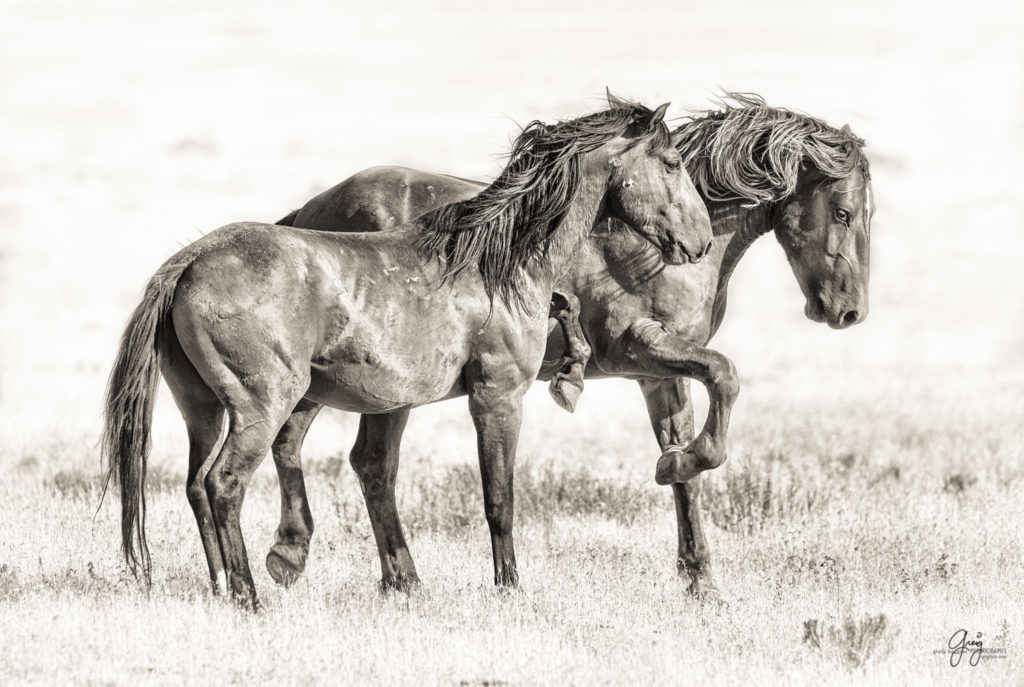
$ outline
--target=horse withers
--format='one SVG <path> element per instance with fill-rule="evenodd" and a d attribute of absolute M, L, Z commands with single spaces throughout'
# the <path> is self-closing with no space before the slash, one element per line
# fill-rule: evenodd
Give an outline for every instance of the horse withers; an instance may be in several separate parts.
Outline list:
<path fill-rule="evenodd" d="M 437 209 L 393 231 L 375 234 L 326 233 L 254 223 L 233 224 L 215 231 L 177 253 L 156 272 L 126 328 L 108 386 L 102 447 L 111 474 L 119 479 L 122 507 L 122 544 L 129 567 L 149 578 L 150 560 L 145 535 L 144 485 L 153 400 L 162 373 L 186 422 L 190 444 L 187 492 L 197 521 L 215 592 L 230 592 L 253 608 L 258 604 L 238 517 L 247 485 L 280 430 L 300 401 L 385 417 L 427 403 L 465 394 L 476 426 L 496 584 L 517 584 L 512 532 L 512 469 L 521 418 L 522 396 L 542 366 L 554 280 L 568 270 L 593 227 L 613 218 L 644 238 L 667 264 L 679 263 L 710 244 L 710 224 L 662 121 L 667 105 L 653 111 L 636 104 L 623 104 L 594 114 L 549 126 L 534 121 L 515 141 L 509 162 L 493 184 L 470 200 Z M 388 484 L 384 464 L 356 465 L 370 501 Z"/>

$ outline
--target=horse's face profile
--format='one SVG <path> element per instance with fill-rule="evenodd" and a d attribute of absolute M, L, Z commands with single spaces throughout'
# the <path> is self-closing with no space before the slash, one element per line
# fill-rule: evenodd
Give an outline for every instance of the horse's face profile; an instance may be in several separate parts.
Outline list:
<path fill-rule="evenodd" d="M 796 193 L 780 202 L 775 211 L 775 231 L 806 298 L 805 313 L 812 321 L 823 322 L 836 329 L 850 327 L 867 317 L 868 302 L 870 223 L 874 209 L 870 178 L 862 168 L 857 167 L 849 175 L 838 179 L 827 177 L 812 168 L 804 173 Z"/>
<path fill-rule="evenodd" d="M 649 136 L 634 139 L 627 137 L 611 143 L 606 147 L 607 155 L 604 159 L 609 171 L 606 207 L 610 216 L 619 219 L 658 248 L 665 262 L 674 265 L 700 262 L 710 249 L 712 237 L 711 223 L 705 205 L 684 168 L 680 154 L 667 140 L 662 145 Z M 649 122 L 640 122 L 635 128 L 640 135 L 660 124 L 666 108 L 666 103 L 655 111 Z"/>

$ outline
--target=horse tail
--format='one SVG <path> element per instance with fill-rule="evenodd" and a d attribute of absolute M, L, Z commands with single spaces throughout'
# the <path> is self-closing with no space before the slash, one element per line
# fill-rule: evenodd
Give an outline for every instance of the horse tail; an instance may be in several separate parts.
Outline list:
<path fill-rule="evenodd" d="M 136 578 L 142 573 L 147 584 L 151 583 L 150 556 L 145 533 L 146 504 L 144 490 L 147 462 L 151 447 L 150 439 L 153 409 L 160 375 L 161 352 L 159 344 L 163 333 L 169 328 L 168 316 L 177 285 L 183 273 L 195 258 L 196 252 L 187 250 L 180 253 L 163 265 L 149 281 L 141 301 L 131 316 L 123 333 L 115 362 L 108 381 L 104 404 L 104 424 L 101 442 L 101 453 L 107 468 L 103 496 L 112 478 L 120 486 L 122 550 L 127 565 Z"/>
<path fill-rule="evenodd" d="M 287 226 L 291 227 L 296 226 L 294 223 L 298 215 L 299 210 L 294 210 L 288 214 L 284 217 L 275 222 L 276 225 Z"/>

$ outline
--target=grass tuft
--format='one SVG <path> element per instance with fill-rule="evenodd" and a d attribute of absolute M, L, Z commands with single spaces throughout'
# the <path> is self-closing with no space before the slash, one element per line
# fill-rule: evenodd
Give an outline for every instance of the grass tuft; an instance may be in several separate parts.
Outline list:
<path fill-rule="evenodd" d="M 827 660 L 840 662 L 850 670 L 857 670 L 863 668 L 873 656 L 877 661 L 885 657 L 892 649 L 893 641 L 899 630 L 894 628 L 883 613 L 873 616 L 869 615 L 859 620 L 848 618 L 840 624 L 836 624 L 816 619 L 809 619 L 804 622 L 803 642 L 819 652 Z"/>
<path fill-rule="evenodd" d="M 705 511 L 716 526 L 728 531 L 743 534 L 749 534 L 762 529 L 770 522 L 793 518 L 801 518 L 819 511 L 828 503 L 829 495 L 809 484 L 804 484 L 786 463 L 774 462 L 770 464 L 756 464 L 748 463 L 723 472 L 720 479 L 709 482 L 702 500 Z"/>

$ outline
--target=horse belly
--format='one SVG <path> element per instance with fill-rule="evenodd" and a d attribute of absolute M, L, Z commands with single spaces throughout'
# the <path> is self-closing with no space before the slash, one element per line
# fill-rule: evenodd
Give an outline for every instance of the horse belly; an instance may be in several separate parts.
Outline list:
<path fill-rule="evenodd" d="M 376 326 L 364 325 L 349 328 L 337 341 L 314 356 L 311 362 L 311 381 L 307 397 L 325 405 L 348 411 L 364 413 L 378 413 L 413 407 L 456 395 L 460 384 L 465 355 L 459 341 L 442 341 L 426 332 L 419 332 L 419 336 L 391 334 Z"/>

